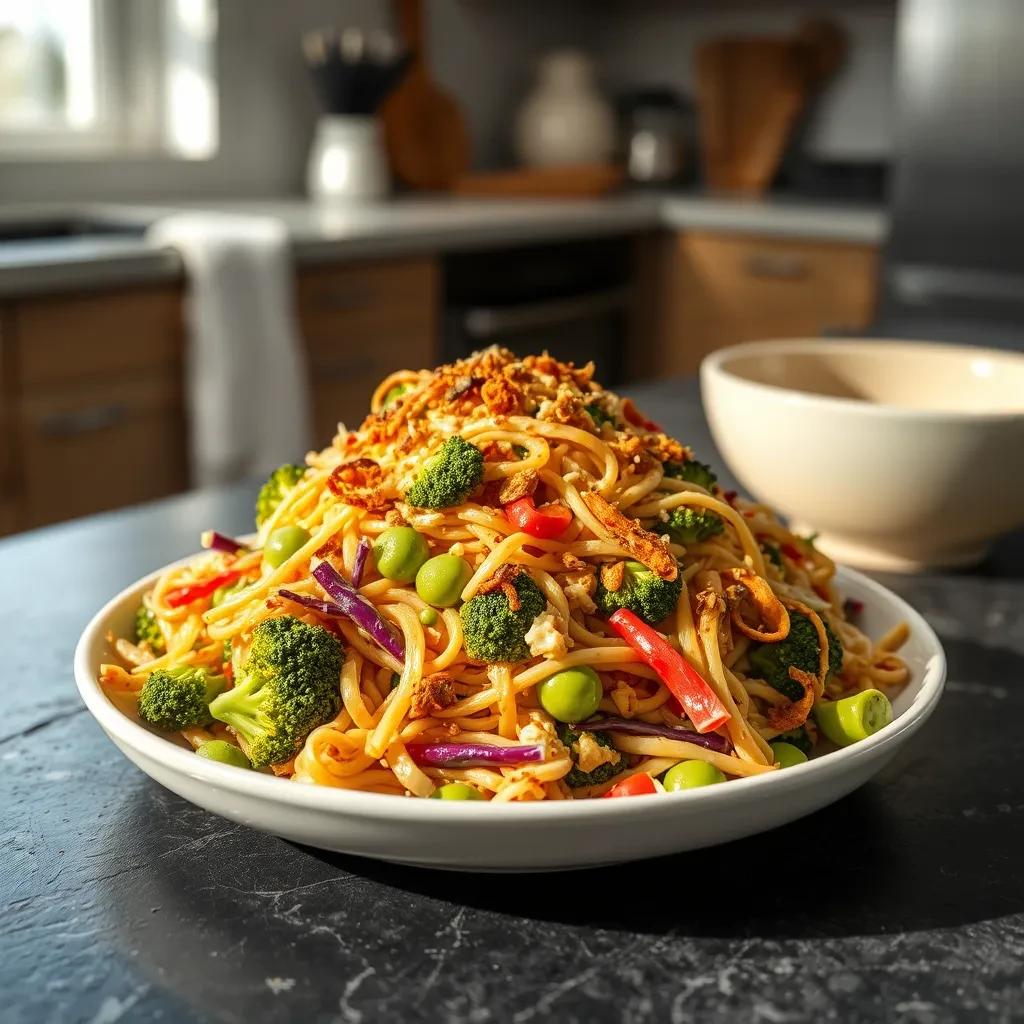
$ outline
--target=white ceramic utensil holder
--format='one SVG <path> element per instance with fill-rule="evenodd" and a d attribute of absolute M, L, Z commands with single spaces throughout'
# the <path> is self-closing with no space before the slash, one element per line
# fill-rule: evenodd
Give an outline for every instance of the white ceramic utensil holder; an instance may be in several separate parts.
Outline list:
<path fill-rule="evenodd" d="M 310 197 L 315 200 L 335 202 L 358 201 L 381 198 L 390 191 L 390 179 L 380 125 L 377 117 L 348 115 L 322 115 L 318 121 L 307 167 L 307 186 Z"/>

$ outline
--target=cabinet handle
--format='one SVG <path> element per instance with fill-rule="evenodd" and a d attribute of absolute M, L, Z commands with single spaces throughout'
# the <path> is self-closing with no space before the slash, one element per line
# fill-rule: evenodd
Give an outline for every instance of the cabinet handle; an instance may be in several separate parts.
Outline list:
<path fill-rule="evenodd" d="M 40 430 L 43 435 L 54 437 L 73 437 L 101 431 L 120 424 L 128 418 L 129 408 L 127 404 L 122 402 L 114 402 L 77 411 L 52 414 L 43 418 L 40 422 Z"/>
<path fill-rule="evenodd" d="M 756 277 L 789 280 L 799 279 L 807 276 L 810 269 L 808 261 L 805 257 L 794 254 L 778 252 L 762 252 L 755 253 L 748 257 L 745 263 L 745 269 L 750 276 Z"/>
<path fill-rule="evenodd" d="M 527 330 L 543 330 L 624 310 L 632 295 L 630 288 L 616 288 L 600 292 L 584 294 L 532 304 L 520 304 L 508 307 L 485 307 L 468 309 L 463 318 L 463 331 L 474 340 L 485 340 L 504 333 Z"/>

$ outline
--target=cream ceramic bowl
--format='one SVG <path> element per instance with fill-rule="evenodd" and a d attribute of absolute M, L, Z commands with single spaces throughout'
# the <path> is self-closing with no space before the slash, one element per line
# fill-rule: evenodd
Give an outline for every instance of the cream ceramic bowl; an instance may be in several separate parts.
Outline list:
<path fill-rule="evenodd" d="M 701 368 L 702 398 L 715 443 L 736 478 L 750 494 L 788 516 L 795 529 L 819 532 L 818 547 L 837 560 L 871 569 L 911 571 L 929 566 L 958 566 L 979 562 L 995 537 L 1024 523 L 1024 356 L 1002 351 L 902 341 L 800 339 L 759 342 L 724 349 L 705 358 Z"/>
<path fill-rule="evenodd" d="M 405 798 L 306 785 L 205 760 L 171 738 L 150 731 L 109 699 L 96 680 L 100 664 L 110 658 L 107 633 L 126 634 L 143 592 L 154 584 L 156 573 L 125 590 L 100 610 L 83 632 L 74 656 L 78 690 L 93 716 L 118 748 L 152 779 L 192 803 L 237 822 L 302 844 L 379 859 L 438 868 L 489 871 L 541 871 L 609 864 L 705 847 L 777 827 L 836 801 L 875 775 L 925 722 L 939 700 L 945 677 L 945 659 L 940 643 L 924 619 L 897 596 L 855 572 L 840 569 L 839 584 L 847 595 L 865 603 L 861 626 L 876 638 L 900 620 L 909 623 L 912 636 L 901 652 L 911 668 L 912 681 L 894 701 L 895 721 L 867 740 L 779 772 L 685 792 L 623 799 L 491 805 L 484 803 Z"/>

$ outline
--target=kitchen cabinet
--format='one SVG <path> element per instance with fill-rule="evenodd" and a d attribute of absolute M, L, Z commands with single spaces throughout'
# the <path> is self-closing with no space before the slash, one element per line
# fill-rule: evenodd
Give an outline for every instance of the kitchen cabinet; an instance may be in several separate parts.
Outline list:
<path fill-rule="evenodd" d="M 0 305 L 0 535 L 86 514 L 163 497 L 188 488 L 188 453 L 183 360 L 185 341 L 180 283 L 11 300 Z M 297 311 L 309 358 L 316 446 L 329 444 L 341 417 L 361 422 L 376 384 L 394 369 L 434 366 L 438 357 L 439 271 L 434 258 L 412 258 L 303 267 L 297 273 Z"/>
<path fill-rule="evenodd" d="M 187 488 L 187 439 L 184 409 L 183 355 L 184 339 L 180 285 L 15 300 L 0 308 L 3 366 L 0 383 L 5 421 L 0 456 L 0 478 L 6 481 L 0 501 L 0 532 L 22 529 L 169 495 Z"/>
<path fill-rule="evenodd" d="M 9 398 L 9 382 L 14 366 L 14 357 L 10 315 L 0 306 L 0 537 L 16 530 L 20 519 L 19 495 L 14 466 L 15 442 L 13 402 Z"/>
<path fill-rule="evenodd" d="M 873 245 L 686 231 L 676 234 L 650 237 L 639 243 L 636 255 L 638 299 L 635 309 L 629 370 L 637 377 L 693 374 L 706 354 L 718 348 L 742 342 L 782 337 L 809 336 L 864 330 L 873 319 L 879 252 Z"/>
<path fill-rule="evenodd" d="M 306 342 L 310 366 L 315 445 L 327 445 L 336 432 L 339 419 L 344 417 L 349 427 L 357 426 L 369 409 L 369 397 L 383 378 L 397 369 L 432 367 L 437 363 L 440 283 L 437 261 L 430 257 L 324 265 L 299 270 L 297 300 L 301 333 Z"/>

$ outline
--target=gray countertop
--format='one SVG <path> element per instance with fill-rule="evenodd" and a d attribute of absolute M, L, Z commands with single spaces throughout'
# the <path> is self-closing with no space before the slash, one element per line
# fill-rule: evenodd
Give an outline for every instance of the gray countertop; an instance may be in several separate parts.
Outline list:
<path fill-rule="evenodd" d="M 304 200 L 229 200 L 182 204 L 36 204 L 25 206 L 0 204 L 0 226 L 11 221 L 71 214 L 144 226 L 165 215 L 177 212 L 202 211 L 273 216 L 288 226 L 297 261 L 325 261 L 495 247 L 616 234 L 631 234 L 660 229 L 697 229 L 775 237 L 875 244 L 883 242 L 888 229 L 887 213 L 877 206 L 846 206 L 823 202 L 726 199 L 695 195 L 637 194 L 590 200 L 492 200 L 416 197 L 352 206 L 319 206 Z M 177 254 L 155 248 L 139 237 L 74 237 L 43 242 L 0 242 L 0 297 L 172 279 L 182 274 Z"/>
<path fill-rule="evenodd" d="M 277 1022 L 564 1022 L 904 1022 L 908 1024 L 1020 1020 L 1024 927 L 1024 749 L 1013 727 L 1024 715 L 1024 534 L 1003 541 L 987 564 L 970 572 L 884 579 L 923 613 L 941 636 L 949 661 L 949 687 L 930 722 L 879 776 L 839 803 L 783 828 L 720 847 L 633 865 L 543 877 L 457 874 L 393 866 L 299 847 L 214 817 L 157 786 L 119 754 L 79 704 L 70 665 L 76 638 L 94 611 L 122 586 L 193 548 L 203 527 L 239 532 L 248 526 L 255 486 L 237 486 L 74 522 L 0 542 L 0 617 L 6 625 L 3 665 L 4 720 L 1 735 L 3 854 L 0 865 L 0 1021 L 56 1024 L 170 1021 Z M 633 390 L 643 408 L 719 468 L 693 381 Z"/>

